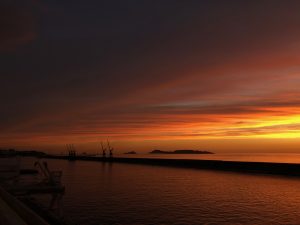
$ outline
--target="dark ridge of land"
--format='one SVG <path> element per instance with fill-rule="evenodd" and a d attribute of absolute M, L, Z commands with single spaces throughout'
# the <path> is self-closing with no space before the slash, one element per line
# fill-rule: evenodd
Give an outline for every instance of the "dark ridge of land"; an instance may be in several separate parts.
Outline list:
<path fill-rule="evenodd" d="M 0 149 L 0 157 L 3 156 L 22 156 L 27 157 L 25 156 L 32 157 L 43 157 L 47 155 L 46 153 L 40 151 L 32 150 L 22 150 L 22 151 L 11 149 L 6 150 Z"/>
<path fill-rule="evenodd" d="M 180 150 L 168 151 L 158 150 L 154 150 L 148 153 L 153 154 L 214 154 L 213 152 L 196 150 Z"/>
<path fill-rule="evenodd" d="M 42 157 L 46 155 L 46 153 L 38 151 L 32 150 L 28 151 L 16 151 L 16 154 L 22 156 L 31 156 Z"/>
<path fill-rule="evenodd" d="M 149 165 L 166 166 L 185 168 L 201 169 L 216 170 L 225 171 L 242 172 L 251 173 L 272 174 L 277 175 L 296 176 L 300 176 L 300 164 L 286 163 L 259 162 L 249 162 L 233 161 L 211 160 L 180 159 L 173 159 L 151 158 L 103 158 L 99 157 L 77 156 L 71 158 L 68 156 L 60 156 L 48 155 L 44 158 L 62 159 L 67 160 L 76 160 L 95 161 L 109 163 L 118 163 L 141 164 Z"/>
<path fill-rule="evenodd" d="M 128 151 L 130 152 L 126 152 L 123 154 L 138 154 L 134 151 Z"/>

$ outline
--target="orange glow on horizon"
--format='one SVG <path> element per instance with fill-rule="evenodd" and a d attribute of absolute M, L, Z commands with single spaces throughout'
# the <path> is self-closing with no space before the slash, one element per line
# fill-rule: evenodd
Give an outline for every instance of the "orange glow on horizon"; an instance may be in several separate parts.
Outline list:
<path fill-rule="evenodd" d="M 300 131 L 298 127 L 300 124 L 300 108 L 294 107 L 265 107 L 263 112 L 234 115 L 223 114 L 219 115 L 208 114 L 196 115 L 161 115 L 156 118 L 159 122 L 128 129 L 128 127 L 120 128 L 119 126 L 107 128 L 105 133 L 101 133 L 101 129 L 96 129 L 90 132 L 79 132 L 61 133 L 48 135 L 34 134 L 28 134 L 28 136 L 11 136 L 15 143 L 20 143 L 19 146 L 30 146 L 29 143 L 37 143 L 37 146 L 45 145 L 49 148 L 62 149 L 65 143 L 76 143 L 89 149 L 95 147 L 99 141 L 108 137 L 115 143 L 124 143 L 119 146 L 120 149 L 132 148 L 129 146 L 134 146 L 133 142 L 141 143 L 145 143 L 149 146 L 174 146 L 175 143 L 180 143 L 184 142 L 186 146 L 202 146 L 202 143 L 218 141 L 218 149 L 230 149 L 235 142 L 249 145 L 251 143 L 252 149 L 255 145 L 250 140 L 261 140 L 263 144 L 267 139 L 274 140 L 275 143 L 282 139 L 286 144 L 286 149 L 289 149 L 288 140 L 296 139 L 300 137 Z M 272 149 L 275 145 L 271 143 Z M 293 145 L 295 141 L 290 141 Z M 142 149 L 144 147 L 137 145 Z M 225 141 L 230 139 L 230 142 Z"/>

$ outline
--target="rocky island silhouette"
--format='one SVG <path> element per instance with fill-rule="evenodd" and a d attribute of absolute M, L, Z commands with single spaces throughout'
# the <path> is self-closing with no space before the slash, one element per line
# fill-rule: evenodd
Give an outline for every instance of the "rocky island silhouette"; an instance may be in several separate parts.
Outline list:
<path fill-rule="evenodd" d="M 158 150 L 154 150 L 148 153 L 153 154 L 215 154 L 212 152 L 200 150 L 180 150 L 168 151 Z"/>

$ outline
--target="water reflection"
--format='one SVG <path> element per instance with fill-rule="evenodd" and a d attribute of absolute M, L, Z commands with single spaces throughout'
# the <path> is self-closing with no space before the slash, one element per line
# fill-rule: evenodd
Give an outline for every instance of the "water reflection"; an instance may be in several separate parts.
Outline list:
<path fill-rule="evenodd" d="M 65 209 L 65 216 L 72 219 L 74 224 L 94 225 L 99 224 L 232 224 L 297 224 L 300 219 L 298 212 L 300 208 L 300 179 L 276 176 L 254 175 L 225 172 L 211 171 L 153 166 L 76 161 L 72 162 L 61 160 L 48 160 L 49 166 L 64 170 L 63 182 L 66 186 L 66 193 L 64 201 Z"/>

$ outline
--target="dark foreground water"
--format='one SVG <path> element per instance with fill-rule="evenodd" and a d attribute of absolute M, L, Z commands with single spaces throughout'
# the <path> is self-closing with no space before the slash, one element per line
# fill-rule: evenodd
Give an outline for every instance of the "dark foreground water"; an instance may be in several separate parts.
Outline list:
<path fill-rule="evenodd" d="M 47 159 L 50 169 L 63 169 L 63 182 L 66 187 L 66 194 L 64 198 L 64 210 L 66 219 L 73 224 L 84 225 L 115 224 L 133 225 L 152 224 L 261 224 L 300 224 L 300 178 L 292 178 L 280 176 L 254 175 L 214 171 L 139 165 L 77 161 L 52 160 Z"/>

